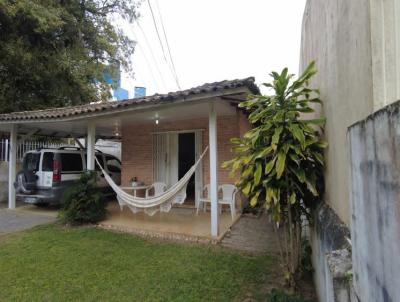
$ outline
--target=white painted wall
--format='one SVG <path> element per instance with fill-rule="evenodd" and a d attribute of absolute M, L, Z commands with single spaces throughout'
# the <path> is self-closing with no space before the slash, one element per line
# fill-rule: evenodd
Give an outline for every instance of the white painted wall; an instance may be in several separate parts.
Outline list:
<path fill-rule="evenodd" d="M 8 194 L 8 162 L 0 161 L 0 181 L 1 185 L 0 196 L 0 201 L 4 201 L 7 200 Z"/>
<path fill-rule="evenodd" d="M 348 163 L 346 143 L 346 128 L 356 121 L 366 116 L 373 111 L 372 79 L 371 52 L 369 22 L 368 0 L 335 0 L 331 1 L 321 0 L 309 0 L 306 5 L 303 21 L 300 71 L 311 61 L 316 60 L 318 73 L 311 83 L 320 89 L 323 102 L 323 113 L 327 118 L 325 132 L 329 145 L 326 155 L 327 163 L 325 200 L 337 213 L 344 222 L 349 226 L 350 219 L 348 197 Z"/>
<path fill-rule="evenodd" d="M 400 99 L 400 9 L 400 0 L 369 0 L 370 12 L 370 17 L 372 57 L 373 90 L 374 110 L 378 110 L 384 106 L 389 104 L 396 100 Z"/>
<path fill-rule="evenodd" d="M 302 28 L 302 40 L 300 60 L 300 73 L 310 61 L 315 60 L 318 72 L 312 82 L 313 86 L 320 89 L 323 102 L 322 114 L 328 118 L 325 133 L 329 146 L 326 155 L 326 188 L 325 201 L 351 230 L 352 236 L 364 235 L 372 230 L 365 225 L 355 225 L 354 217 L 361 217 L 366 213 L 352 212 L 350 204 L 350 168 L 349 147 L 347 139 L 347 130 L 349 126 L 400 98 L 400 0 L 308 0 L 305 9 Z M 324 269 L 323 256 L 331 252 L 336 247 L 316 227 L 313 245 L 314 249 L 315 279 L 319 301 L 329 301 L 333 297 L 330 271 Z M 353 254 L 376 253 L 380 248 L 372 246 L 379 243 L 383 235 L 375 232 L 373 236 L 361 244 L 353 246 Z M 360 273 L 365 280 L 367 274 L 365 257 L 355 266 L 355 273 Z M 341 221 L 327 226 L 326 234 L 331 234 Z M 380 221 L 370 220 L 371 228 L 378 228 Z M 382 274 L 377 274 L 379 282 L 393 281 L 382 279 Z M 400 240 L 397 234 L 392 240 Z M 369 283 L 371 287 L 376 289 L 373 283 Z M 369 301 L 386 301 L 379 299 Z M 395 234 L 389 232 L 391 237 Z M 340 243 L 341 239 L 335 239 Z M 367 286 L 365 281 L 363 286 Z"/>
<path fill-rule="evenodd" d="M 112 155 L 118 158 L 119 159 L 121 159 L 121 144 L 120 142 L 105 140 L 98 139 L 100 140 L 97 140 L 95 145 L 95 149 L 98 150 L 102 151 L 104 153 Z"/>
<path fill-rule="evenodd" d="M 0 202 L 2 202 L 6 203 L 8 200 L 8 189 L 9 181 L 8 183 L 9 175 L 9 164 L 8 162 L 0 161 Z M 21 163 L 17 163 L 17 166 L 16 171 L 20 171 L 22 167 Z"/>
<path fill-rule="evenodd" d="M 337 213 L 342 220 L 349 226 L 350 222 L 348 164 L 346 130 L 352 124 L 388 104 L 400 98 L 400 0 L 309 0 L 306 5 L 303 20 L 300 71 L 312 60 L 316 60 L 318 72 L 313 81 L 314 85 L 320 88 L 324 106 L 322 112 L 327 118 L 326 136 L 330 146 L 327 152 L 326 195 L 326 201 Z"/>

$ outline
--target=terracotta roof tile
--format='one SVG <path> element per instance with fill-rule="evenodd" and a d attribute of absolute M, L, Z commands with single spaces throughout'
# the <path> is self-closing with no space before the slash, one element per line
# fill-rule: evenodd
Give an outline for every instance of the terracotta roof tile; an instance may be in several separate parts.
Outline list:
<path fill-rule="evenodd" d="M 39 119 L 51 119 L 64 118 L 96 112 L 105 111 L 110 111 L 121 108 L 134 106 L 141 104 L 156 104 L 164 102 L 173 101 L 177 99 L 199 94 L 226 90 L 235 88 L 246 87 L 254 94 L 260 93 L 258 87 L 255 85 L 253 76 L 248 78 L 232 80 L 230 81 L 226 80 L 221 82 L 207 83 L 203 85 L 182 91 L 170 92 L 166 94 L 153 94 L 155 95 L 145 97 L 125 100 L 93 104 L 56 108 L 41 110 L 16 112 L 5 114 L 0 114 L 0 122 L 11 121 L 23 121 Z"/>

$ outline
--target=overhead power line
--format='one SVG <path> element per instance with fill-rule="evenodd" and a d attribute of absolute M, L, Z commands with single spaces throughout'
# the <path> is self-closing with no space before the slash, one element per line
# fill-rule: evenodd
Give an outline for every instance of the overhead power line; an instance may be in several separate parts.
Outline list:
<path fill-rule="evenodd" d="M 167 65 L 171 72 L 174 78 L 179 90 L 181 90 L 181 89 L 177 75 L 175 71 L 175 69 L 172 69 L 168 61 L 163 44 L 160 36 L 158 28 L 153 11 L 150 1 L 151 0 L 147 0 L 147 2 L 149 6 L 153 22 L 155 28 L 159 43 L 160 44 L 164 59 L 166 61 Z"/>
<path fill-rule="evenodd" d="M 141 52 L 145 60 L 145 62 L 150 73 L 152 79 L 156 87 L 158 93 L 160 91 L 160 87 L 156 78 L 153 72 L 153 69 L 147 56 L 145 52 L 142 47 L 140 42 L 138 42 L 138 39 L 132 26 L 128 28 L 129 29 L 133 36 L 136 42 L 140 52 Z M 163 79 L 161 79 L 162 85 L 164 89 L 166 89 L 165 82 L 164 84 Z M 157 70 L 157 65 L 156 68 Z"/>
<path fill-rule="evenodd" d="M 138 44 L 140 50 L 145 60 L 147 66 L 150 72 L 151 77 L 153 80 L 158 91 L 157 92 L 161 91 L 160 90 L 160 88 L 154 74 L 149 61 L 147 57 L 140 44 Z M 165 85 L 162 79 L 162 84 L 164 88 L 165 89 L 166 89 Z"/>
<path fill-rule="evenodd" d="M 163 87 L 167 90 L 167 89 L 164 78 L 162 74 L 161 70 L 158 65 L 157 61 L 151 46 L 147 37 L 139 22 L 137 21 L 136 23 L 138 26 L 143 36 L 148 49 L 153 60 L 158 73 L 161 79 Z"/>
<path fill-rule="evenodd" d="M 173 58 L 171 52 L 165 28 L 162 16 L 160 7 L 159 6 L 158 0 L 155 0 L 156 4 L 159 15 L 160 21 L 161 21 L 161 25 L 163 30 L 163 34 L 165 39 L 168 52 L 170 60 L 177 83 L 179 88 L 181 89 L 179 84 L 178 77 L 175 66 Z"/>

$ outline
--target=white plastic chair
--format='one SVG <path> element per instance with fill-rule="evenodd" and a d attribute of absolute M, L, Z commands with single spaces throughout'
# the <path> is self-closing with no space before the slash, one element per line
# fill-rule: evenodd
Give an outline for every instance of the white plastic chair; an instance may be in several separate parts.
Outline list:
<path fill-rule="evenodd" d="M 202 190 L 197 192 L 197 208 L 196 213 L 198 214 L 200 208 L 203 207 L 203 211 L 205 212 L 207 203 L 210 203 L 210 185 L 208 184 L 204 186 L 204 187 Z"/>
<path fill-rule="evenodd" d="M 158 196 L 165 192 L 167 188 L 167 185 L 164 183 L 160 182 L 156 182 L 154 183 L 146 189 L 145 196 L 146 198 L 149 197 L 149 193 L 151 189 L 154 189 L 154 195 L 152 196 Z"/>
<path fill-rule="evenodd" d="M 218 199 L 218 203 L 220 206 L 220 211 L 221 209 L 221 205 L 224 204 L 229 204 L 231 212 L 232 219 L 233 221 L 236 215 L 235 202 L 236 195 L 238 191 L 236 187 L 237 186 L 235 186 L 231 184 L 223 184 L 218 187 L 218 191 L 222 191 L 222 199 Z"/>

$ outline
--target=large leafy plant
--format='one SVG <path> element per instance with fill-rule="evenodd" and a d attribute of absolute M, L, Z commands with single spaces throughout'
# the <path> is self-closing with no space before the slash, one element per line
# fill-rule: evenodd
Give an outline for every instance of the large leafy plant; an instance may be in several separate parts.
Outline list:
<path fill-rule="evenodd" d="M 320 138 L 325 121 L 324 118 L 309 119 L 305 117 L 314 111 L 312 103 L 321 103 L 319 96 L 319 91 L 308 86 L 310 78 L 316 73 L 315 65 L 313 61 L 306 69 L 302 75 L 295 80 L 293 75 L 288 73 L 287 67 L 280 73 L 274 72 L 270 74 L 274 81 L 262 85 L 273 91 L 271 95 L 250 95 L 248 100 L 239 105 L 249 112 L 249 120 L 254 127 L 245 134 L 243 138 L 235 138 L 231 139 L 236 157 L 230 161 L 224 163 L 224 167 L 231 167 L 233 176 L 240 171 L 240 179 L 236 184 L 250 201 L 251 206 L 262 205 L 269 211 L 276 227 L 281 249 L 281 254 L 284 261 L 287 281 L 293 285 L 294 276 L 301 258 L 301 236 L 304 219 L 311 218 L 310 210 L 321 198 L 323 191 L 323 170 L 324 162 L 323 151 L 328 144 Z"/>

